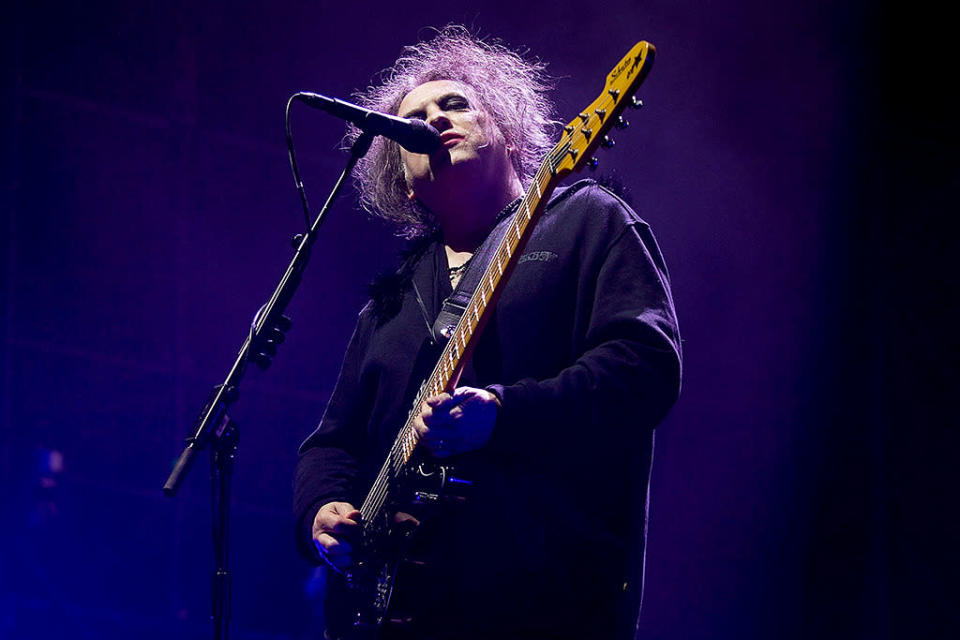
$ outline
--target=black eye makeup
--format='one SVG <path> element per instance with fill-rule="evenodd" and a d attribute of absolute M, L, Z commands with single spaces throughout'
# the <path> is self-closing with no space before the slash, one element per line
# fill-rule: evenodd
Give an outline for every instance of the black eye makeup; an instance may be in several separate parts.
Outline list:
<path fill-rule="evenodd" d="M 459 95 L 450 95 L 443 98 L 440 104 L 445 109 L 466 109 L 470 107 L 468 100 L 464 97 Z"/>
<path fill-rule="evenodd" d="M 464 95 L 454 93 L 444 95 L 437 99 L 438 106 L 443 110 L 469 110 L 471 106 L 469 101 Z M 422 109 L 418 109 L 401 116 L 410 119 L 426 119 L 426 112 Z"/>

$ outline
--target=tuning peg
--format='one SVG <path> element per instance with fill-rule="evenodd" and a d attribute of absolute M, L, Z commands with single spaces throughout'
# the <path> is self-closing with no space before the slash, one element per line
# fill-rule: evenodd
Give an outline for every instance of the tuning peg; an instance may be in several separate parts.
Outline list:
<path fill-rule="evenodd" d="M 637 109 L 641 109 L 644 105 L 643 101 L 635 96 L 633 96 L 631 100 L 631 104 L 632 108 Z"/>
<path fill-rule="evenodd" d="M 615 145 L 615 141 L 608 136 L 604 136 L 601 142 L 601 146 L 605 148 L 611 148 Z"/>
<path fill-rule="evenodd" d="M 599 160 L 595 157 L 592 157 L 588 160 L 587 165 L 590 170 L 596 170 L 599 164 Z"/>
<path fill-rule="evenodd" d="M 624 129 L 629 126 L 629 122 L 621 116 L 618 116 L 615 126 L 620 129 Z"/>

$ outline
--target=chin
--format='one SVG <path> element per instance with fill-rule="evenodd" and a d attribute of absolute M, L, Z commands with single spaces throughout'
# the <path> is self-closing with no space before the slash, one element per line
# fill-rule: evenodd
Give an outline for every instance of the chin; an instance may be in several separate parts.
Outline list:
<path fill-rule="evenodd" d="M 435 180 L 446 174 L 454 173 L 459 174 L 465 171 L 474 171 L 481 164 L 483 159 L 471 149 L 461 149 L 457 146 L 446 150 L 449 151 L 440 158 L 432 159 L 431 164 L 431 172 Z"/>

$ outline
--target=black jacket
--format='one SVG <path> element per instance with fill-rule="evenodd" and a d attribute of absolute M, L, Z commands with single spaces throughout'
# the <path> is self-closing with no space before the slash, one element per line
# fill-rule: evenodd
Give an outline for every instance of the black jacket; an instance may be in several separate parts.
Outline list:
<path fill-rule="evenodd" d="M 676 400 L 680 388 L 681 348 L 667 270 L 650 228 L 621 199 L 586 179 L 556 193 L 535 229 L 459 384 L 490 388 L 503 402 L 491 440 L 471 461 L 480 471 L 470 503 L 423 535 L 430 537 L 446 571 L 439 588 L 420 586 L 426 616 L 436 615 L 449 637 L 611 637 L 615 618 L 635 621 L 641 588 L 647 488 L 654 428 Z M 294 485 L 299 549 L 312 558 L 311 523 L 320 506 L 335 499 L 360 505 L 437 354 L 427 329 L 450 291 L 442 243 L 432 242 L 415 254 L 396 280 L 395 305 L 386 294 L 362 309 L 336 387 L 318 429 L 302 444 Z M 413 288 L 418 289 L 430 318 L 425 318 Z"/>

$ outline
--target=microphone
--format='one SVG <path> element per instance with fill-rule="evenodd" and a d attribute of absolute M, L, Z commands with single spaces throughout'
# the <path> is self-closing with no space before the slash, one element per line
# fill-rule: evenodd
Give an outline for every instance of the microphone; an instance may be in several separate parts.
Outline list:
<path fill-rule="evenodd" d="M 429 153 L 441 146 L 441 139 L 438 130 L 423 120 L 415 119 L 408 119 L 367 109 L 345 101 L 310 92 L 300 92 L 296 95 L 308 105 L 350 122 L 365 132 L 375 135 L 382 135 L 395 141 L 412 153 Z"/>

